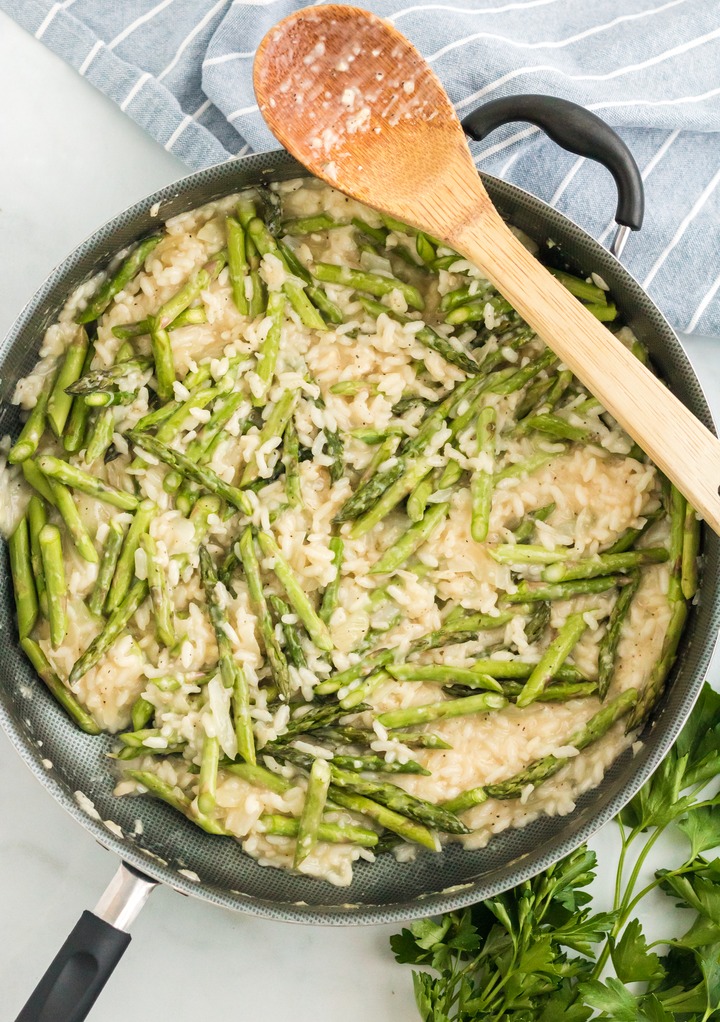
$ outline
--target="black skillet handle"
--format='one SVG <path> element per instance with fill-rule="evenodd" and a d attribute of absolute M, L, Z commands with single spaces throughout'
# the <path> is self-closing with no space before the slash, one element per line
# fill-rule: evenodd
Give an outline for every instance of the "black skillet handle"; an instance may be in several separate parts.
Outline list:
<path fill-rule="evenodd" d="M 15 1022 L 83 1022 L 132 939 L 126 930 L 157 883 L 123 863 L 93 912 L 84 911 L 79 920 L 18 1016 Z"/>
<path fill-rule="evenodd" d="M 463 118 L 462 125 L 467 135 L 479 141 L 501 125 L 516 121 L 529 122 L 541 128 L 550 138 L 564 149 L 599 162 L 609 170 L 615 180 L 618 191 L 618 203 L 615 217 L 616 223 L 638 231 L 642 226 L 644 210 L 644 189 L 640 172 L 632 154 L 623 141 L 610 126 L 594 114 L 578 104 L 552 96 L 528 94 L 500 98 L 484 104 Z"/>

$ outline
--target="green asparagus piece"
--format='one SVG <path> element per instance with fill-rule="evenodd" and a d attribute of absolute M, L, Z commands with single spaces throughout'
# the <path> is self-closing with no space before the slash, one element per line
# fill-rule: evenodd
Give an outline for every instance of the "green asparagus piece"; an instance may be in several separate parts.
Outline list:
<path fill-rule="evenodd" d="M 453 748 L 451 745 L 439 736 L 429 732 L 419 731 L 421 732 L 388 729 L 388 737 L 393 740 L 396 740 L 408 746 L 417 746 L 421 748 L 436 749 L 444 750 Z"/>
<path fill-rule="evenodd" d="M 206 832 L 215 835 L 226 835 L 226 831 L 218 822 L 194 808 L 189 798 L 177 787 L 173 787 L 160 779 L 155 773 L 148 771 L 127 770 L 126 775 L 136 781 L 151 794 L 161 799 L 180 812 Z"/>
<path fill-rule="evenodd" d="M 334 647 L 327 625 L 317 614 L 290 566 L 272 537 L 268 533 L 258 532 L 258 541 L 264 556 L 273 560 L 272 569 L 285 590 L 288 600 L 303 624 L 311 639 L 320 650 L 330 652 Z"/>
<path fill-rule="evenodd" d="M 644 549 L 615 554 L 600 554 L 580 561 L 550 564 L 542 573 L 543 580 L 554 583 L 593 578 L 619 572 L 628 572 L 644 565 L 668 561 L 669 553 L 663 548 L 644 548 Z"/>
<path fill-rule="evenodd" d="M 283 392 L 281 397 L 273 407 L 259 434 L 258 448 L 263 446 L 269 440 L 275 437 L 282 436 L 290 420 L 298 396 L 290 390 Z M 259 472 L 256 459 L 254 457 L 246 466 L 240 481 L 242 487 L 248 486 L 258 478 Z M 252 511 L 246 511 L 248 515 Z"/>
<path fill-rule="evenodd" d="M 598 685 L 594 682 L 563 682 L 552 684 L 538 696 L 538 702 L 565 702 L 572 699 L 587 698 L 598 694 Z M 523 687 L 520 682 L 506 681 L 503 685 L 503 693 L 511 701 L 516 701 L 521 692 Z"/>
<path fill-rule="evenodd" d="M 471 484 L 472 513 L 471 522 L 471 535 L 476 542 L 483 542 L 487 539 L 493 494 L 493 481 L 495 453 L 496 411 L 493 406 L 487 406 L 480 413 L 477 420 L 477 439 L 478 455 L 488 462 L 487 468 L 476 470 L 473 474 Z"/>
<path fill-rule="evenodd" d="M 114 577 L 124 538 L 124 534 L 121 526 L 114 520 L 109 523 L 109 529 L 103 550 L 97 577 L 93 591 L 88 602 L 88 608 L 93 614 L 98 615 L 102 613 L 109 590 Z"/>
<path fill-rule="evenodd" d="M 638 701 L 629 718 L 626 727 L 626 734 L 635 729 L 647 717 L 660 696 L 666 679 L 675 661 L 679 642 L 688 616 L 688 605 L 682 598 L 672 602 L 672 612 L 670 621 L 663 644 L 661 655 L 652 670 L 650 678 L 639 696 Z"/>
<path fill-rule="evenodd" d="M 74 400 L 65 427 L 63 439 L 63 448 L 70 453 L 77 453 L 83 446 L 87 424 L 90 413 L 90 408 L 84 401 Z M 82 369 L 81 371 L 83 375 L 89 371 L 95 355 L 95 347 L 93 342 L 89 341 Z M 72 384 L 68 392 L 72 390 Z"/>
<path fill-rule="evenodd" d="M 97 392 L 89 394 L 82 399 L 82 402 L 88 411 L 103 408 L 128 405 L 134 401 L 137 395 L 137 391 L 122 391 L 118 389 L 108 389 L 107 391 Z"/>
<path fill-rule="evenodd" d="M 90 466 L 99 458 L 104 456 L 111 444 L 115 425 L 115 417 L 112 409 L 104 409 L 98 414 L 93 425 L 88 438 L 84 459 L 86 465 Z"/>
<path fill-rule="evenodd" d="M 298 831 L 293 865 L 296 869 L 312 851 L 316 844 L 319 836 L 319 829 L 326 803 L 330 781 L 330 767 L 326 759 L 314 759 L 310 772 L 304 805 L 301 816 L 298 822 Z"/>
<path fill-rule="evenodd" d="M 518 565 L 547 565 L 569 560 L 572 555 L 572 550 L 564 547 L 549 549 L 543 546 L 538 546 L 525 543 L 521 544 L 501 544 L 488 551 L 493 558 L 501 564 Z"/>
<path fill-rule="evenodd" d="M 658 520 L 664 516 L 664 509 L 660 507 L 655 510 L 647 513 L 643 513 L 642 517 L 645 519 L 645 523 L 642 527 L 626 529 L 618 538 L 604 553 L 612 554 L 623 553 L 635 547 L 638 541 Z"/>
<path fill-rule="evenodd" d="M 46 617 L 48 610 L 45 579 L 42 563 L 42 556 L 39 541 L 39 535 L 42 529 L 47 522 L 47 513 L 44 501 L 38 496 L 34 494 L 29 499 L 26 515 L 28 526 L 32 577 L 34 581 L 41 613 Z"/>
<path fill-rule="evenodd" d="M 484 787 L 480 786 L 464 791 L 454 798 L 443 803 L 443 807 L 454 814 L 458 815 L 486 801 L 488 797 Z"/>
<path fill-rule="evenodd" d="M 558 670 L 565 662 L 587 627 L 583 613 L 574 613 L 569 616 L 558 632 L 556 637 L 550 644 L 533 670 L 517 700 L 517 706 L 524 707 L 535 701 L 548 686 L 552 678 L 556 676 Z"/>
<path fill-rule="evenodd" d="M 586 304 L 585 308 L 601 322 L 609 322 L 617 319 L 617 307 L 612 303 L 607 302 L 603 304 Z"/>
<path fill-rule="evenodd" d="M 284 293 L 303 324 L 310 329 L 324 331 L 328 329 L 324 319 L 310 299 L 307 287 L 291 278 L 286 278 L 282 286 Z M 320 289 L 312 288 L 313 293 L 319 293 Z"/>
<path fill-rule="evenodd" d="M 631 604 L 640 584 L 640 572 L 632 574 L 627 584 L 621 589 L 608 621 L 607 630 L 599 644 L 598 651 L 598 692 L 600 700 L 604 700 L 611 683 L 614 671 L 618 644 L 623 626 L 629 614 Z"/>
<path fill-rule="evenodd" d="M 372 673 L 361 682 L 349 685 L 345 688 L 339 690 L 339 705 L 347 711 L 358 712 L 357 708 L 377 689 L 386 682 L 390 680 L 390 675 L 382 669 Z"/>
<path fill-rule="evenodd" d="M 149 722 L 153 719 L 155 711 L 155 706 L 142 696 L 139 696 L 133 705 L 131 712 L 132 727 L 134 731 L 139 731 L 145 728 Z"/>
<path fill-rule="evenodd" d="M 380 246 L 384 246 L 386 242 L 389 231 L 386 227 L 374 227 L 359 217 L 353 217 L 351 221 L 352 225 L 356 227 L 359 231 L 376 244 Z"/>
<path fill-rule="evenodd" d="M 331 786 L 329 790 L 329 796 L 333 802 L 351 811 L 370 817 L 383 827 L 410 842 L 419 844 L 435 852 L 440 851 L 440 845 L 432 831 L 420 824 L 411 820 L 397 812 L 361 795 Z"/>
<path fill-rule="evenodd" d="M 401 762 L 397 760 L 389 761 L 382 756 L 372 755 L 362 755 L 358 756 L 342 755 L 335 753 L 332 760 L 333 765 L 341 769 L 363 773 L 400 773 L 430 776 L 430 772 L 418 763 L 412 760 Z"/>
<path fill-rule="evenodd" d="M 241 762 L 223 762 L 220 768 L 229 773 L 240 777 L 248 783 L 258 787 L 264 787 L 277 794 L 284 794 L 296 785 L 284 777 L 271 771 L 260 765 Z"/>
<path fill-rule="evenodd" d="M 201 757 L 200 772 L 198 782 L 198 795 L 197 804 L 200 811 L 205 814 L 212 813 L 216 805 L 217 778 L 220 755 L 220 747 L 218 738 L 205 735 Z"/>
<path fill-rule="evenodd" d="M 39 542 L 46 587 L 51 644 L 53 649 L 58 649 L 62 644 L 66 636 L 68 624 L 67 607 L 67 589 L 60 531 L 55 525 L 44 525 L 39 534 Z M 20 632 L 21 638 L 25 638 L 26 632 L 22 628 Z M 35 596 L 34 585 L 30 585 L 34 600 Z M 37 603 L 35 603 L 35 615 L 37 612 Z"/>
<path fill-rule="evenodd" d="M 84 396 L 108 390 L 131 373 L 144 371 L 152 367 L 152 360 L 144 357 L 134 357 L 129 359 L 117 362 L 111 366 L 104 368 L 90 371 L 84 367 L 83 375 L 66 388 L 66 392 L 75 396 Z"/>
<path fill-rule="evenodd" d="M 50 664 L 38 643 L 28 637 L 21 637 L 21 645 L 23 650 L 40 677 L 56 700 L 65 711 L 84 732 L 93 735 L 101 734 L 101 730 L 90 715 L 79 703 L 76 698 L 60 679 Z"/>
<path fill-rule="evenodd" d="M 302 507 L 303 503 L 299 467 L 299 447 L 297 433 L 291 418 L 285 429 L 283 436 L 282 460 L 285 471 L 285 486 L 287 502 L 292 507 Z"/>
<path fill-rule="evenodd" d="M 38 598 L 31 554 L 30 535 L 27 517 L 22 517 L 9 539 L 9 555 L 18 621 L 18 629 L 21 640 L 27 637 L 35 625 L 38 615 Z M 40 528 L 40 536 L 47 525 Z"/>
<path fill-rule="evenodd" d="M 496 325 L 513 313 L 512 306 L 500 296 L 494 297 L 480 295 L 472 301 L 460 304 L 450 311 L 446 317 L 445 322 L 456 326 L 468 323 L 485 321 L 486 310 L 489 305 L 493 311 Z"/>
<path fill-rule="evenodd" d="M 565 744 L 581 751 L 602 738 L 616 721 L 631 711 L 636 704 L 638 696 L 636 689 L 628 689 L 611 701 L 596 714 L 579 730 L 570 736 Z M 534 762 L 518 774 L 498 783 L 487 785 L 485 790 L 488 797 L 502 800 L 520 797 L 528 785 L 536 786 L 556 773 L 569 761 L 569 757 L 557 757 L 549 755 Z"/>
<path fill-rule="evenodd" d="M 65 486 L 51 478 L 50 484 L 56 506 L 61 515 L 75 547 L 80 555 L 87 561 L 91 563 L 97 563 L 99 559 L 92 540 L 85 527 L 71 493 Z"/>
<path fill-rule="evenodd" d="M 241 665 L 234 658 L 226 627 L 228 623 L 225 609 L 221 606 L 216 593 L 218 578 L 212 559 L 206 547 L 201 545 L 199 551 L 201 575 L 209 614 L 216 638 L 221 676 L 225 688 L 231 689 L 238 751 L 246 762 L 254 764 L 256 759 L 253 729 L 250 714 L 250 697 L 247 679 Z"/>
<path fill-rule="evenodd" d="M 140 502 L 136 513 L 126 535 L 117 563 L 106 602 L 106 611 L 114 612 L 125 598 L 130 588 L 135 575 L 135 554 L 139 547 L 142 535 L 147 532 L 153 519 L 157 513 L 157 507 L 154 502 L 146 499 Z"/>
<path fill-rule="evenodd" d="M 556 452 L 550 453 L 540 450 L 527 459 L 522 461 L 513 463 L 507 466 L 495 475 L 495 484 L 509 478 L 517 478 L 526 475 L 530 475 L 538 469 L 542 467 L 559 455 Z"/>
<path fill-rule="evenodd" d="M 37 466 L 37 462 L 33 459 L 29 458 L 20 463 L 25 481 L 42 497 L 54 507 L 55 501 L 49 482 Z"/>
<path fill-rule="evenodd" d="M 297 668 L 307 667 L 307 660 L 295 625 L 286 622 L 282 619 L 291 613 L 290 607 L 278 596 L 272 594 L 267 598 L 282 628 L 285 641 L 284 652 L 288 663 Z"/>
<path fill-rule="evenodd" d="M 146 531 L 139 538 L 140 546 L 146 556 L 147 578 L 152 606 L 155 619 L 156 635 L 159 644 L 170 648 L 175 645 L 176 638 L 173 617 L 173 606 L 168 592 L 166 575 L 163 567 L 158 560 L 157 547 L 154 540 Z"/>
<path fill-rule="evenodd" d="M 555 439 L 579 442 L 585 442 L 590 439 L 591 434 L 589 430 L 583 427 L 574 426 L 558 415 L 546 414 L 542 414 L 526 417 L 523 421 L 523 426 L 545 434 Z"/>
<path fill-rule="evenodd" d="M 37 462 L 38 467 L 45 476 L 66 486 L 79 491 L 120 509 L 132 511 L 138 507 L 138 500 L 135 495 L 118 489 L 103 482 L 90 473 L 50 455 L 44 455 L 39 458 Z"/>
<path fill-rule="evenodd" d="M 322 842 L 337 844 L 344 843 L 356 844 L 365 847 L 371 848 L 378 844 L 378 835 L 373 831 L 357 825 L 320 822 L 317 828 L 317 839 Z M 295 818 L 278 815 L 262 815 L 259 822 L 267 835 L 297 838 L 299 830 L 299 821 Z"/>
<path fill-rule="evenodd" d="M 700 549 L 701 531 L 701 524 L 693 507 L 688 503 L 686 507 L 686 512 L 684 526 L 681 571 L 681 587 L 684 598 L 690 601 L 694 596 L 698 587 L 698 558 Z"/>
<path fill-rule="evenodd" d="M 535 644 L 540 641 L 546 630 L 549 624 L 551 616 L 551 608 L 549 603 L 540 602 L 536 604 L 534 609 L 524 627 L 525 637 L 528 644 Z"/>
<path fill-rule="evenodd" d="M 361 777 L 357 774 L 339 769 L 331 763 L 332 784 L 330 797 L 335 803 L 335 793 L 341 790 L 367 797 L 413 820 L 446 833 L 457 834 L 468 833 L 468 829 L 453 814 L 449 813 L 440 806 L 411 795 L 391 782 Z"/>
<path fill-rule="evenodd" d="M 391 711 L 380 714 L 377 719 L 383 726 L 393 728 L 405 727 L 426 723 L 430 721 L 499 710 L 507 704 L 507 700 L 500 694 L 483 692 L 477 695 Z"/>
<path fill-rule="evenodd" d="M 228 265 L 234 303 L 238 311 L 243 315 L 247 315 L 249 310 L 245 287 L 248 269 L 245 245 L 245 233 L 243 228 L 234 217 L 228 217 L 225 222 L 228 251 Z"/>
<path fill-rule="evenodd" d="M 509 395 L 523 388 L 541 372 L 551 369 L 557 363 L 557 358 L 551 350 L 547 349 L 543 354 L 532 360 L 525 366 L 517 370 L 510 376 L 493 385 L 490 389 L 491 393 L 502 395 Z"/>
<path fill-rule="evenodd" d="M 252 609 L 257 619 L 259 630 L 274 680 L 284 699 L 290 699 L 291 686 L 286 657 L 278 644 L 273 623 L 264 595 L 252 528 L 248 526 L 243 533 L 238 544 Z"/>
<path fill-rule="evenodd" d="M 69 680 L 71 684 L 78 680 L 98 663 L 126 628 L 128 623 L 148 595 L 147 581 L 136 580 L 121 602 L 114 608 L 101 632 L 96 636 L 82 655 L 75 663 L 71 671 Z"/>
<path fill-rule="evenodd" d="M 597 304 L 607 304 L 606 292 L 595 284 L 586 281 L 578 277 L 557 269 L 550 269 L 550 272 L 575 296 L 586 302 Z"/>
<path fill-rule="evenodd" d="M 408 497 L 406 505 L 406 513 L 411 522 L 417 523 L 422 521 L 430 497 L 435 490 L 437 482 L 436 473 L 432 475 L 428 475 L 417 484 Z"/>
<path fill-rule="evenodd" d="M 434 682 L 443 685 L 456 685 L 491 691 L 502 694 L 503 689 L 499 682 L 489 675 L 480 673 L 476 670 L 444 664 L 421 665 L 410 663 L 388 665 L 387 672 L 398 681 Z"/>
<path fill-rule="evenodd" d="M 247 515 L 252 514 L 252 506 L 246 495 L 238 488 L 225 482 L 210 468 L 196 464 L 184 455 L 154 438 L 136 430 L 131 430 L 126 435 L 133 444 L 152 455 L 172 469 L 191 480 L 210 493 L 222 498 Z"/>
<path fill-rule="evenodd" d="M 47 408 L 47 419 L 53 431 L 58 439 L 62 436 L 72 406 L 73 398 L 66 392 L 66 388 L 76 381 L 82 372 L 89 344 L 88 335 L 84 328 L 80 327 L 76 336 L 70 343 L 66 350 L 64 358 L 56 375 L 53 387 L 48 399 Z"/>
<path fill-rule="evenodd" d="M 86 324 L 98 319 L 106 310 L 115 296 L 124 289 L 127 285 L 141 270 L 148 256 L 161 240 L 161 235 L 151 235 L 139 243 L 129 257 L 125 259 L 114 274 L 103 282 L 84 310 L 76 316 L 76 322 L 80 324 Z"/>
<path fill-rule="evenodd" d="M 114 336 L 121 340 L 126 341 L 139 336 L 150 334 L 152 327 L 152 319 L 151 317 L 138 322 L 120 325 L 113 327 L 112 332 Z M 173 331 L 189 325 L 199 325 L 207 322 L 207 314 L 204 306 L 192 306 L 183 312 L 167 327 L 168 331 Z"/>
<path fill-rule="evenodd" d="M 333 264 L 322 262 L 318 262 L 313 265 L 312 271 L 314 277 L 322 282 L 339 284 L 380 298 L 396 290 L 402 294 L 409 307 L 419 310 L 424 310 L 424 301 L 418 289 L 392 276 L 384 276 Z"/>
<path fill-rule="evenodd" d="M 8 460 L 10 464 L 24 463 L 35 454 L 46 427 L 48 403 L 50 395 L 54 388 L 52 376 L 45 381 L 42 389 L 38 395 L 35 405 L 31 411 L 15 443 L 8 453 Z"/>
<path fill-rule="evenodd" d="M 432 505 L 421 520 L 412 525 L 394 545 L 388 549 L 370 570 L 370 574 L 380 574 L 391 573 L 395 571 L 426 542 L 446 517 L 451 505 L 447 502 Z"/>
<path fill-rule="evenodd" d="M 608 575 L 593 578 L 550 584 L 531 585 L 524 581 L 519 584 L 515 593 L 505 595 L 504 599 L 505 603 L 514 604 L 539 601 L 567 600 L 582 595 L 590 595 L 607 591 L 623 583 L 623 576 L 617 575 Z"/>
<path fill-rule="evenodd" d="M 258 353 L 258 360 L 256 372 L 262 383 L 262 391 L 258 394 L 253 394 L 252 403 L 257 406 L 262 406 L 266 403 L 267 397 L 275 372 L 279 350 L 284 319 L 285 301 L 285 294 L 281 291 L 271 291 L 268 296 L 267 315 L 272 322 Z"/>
<path fill-rule="evenodd" d="M 344 542 L 339 536 L 332 536 L 329 541 L 329 548 L 333 555 L 333 564 L 335 568 L 335 576 L 325 589 L 318 614 L 321 621 L 328 625 L 337 605 L 344 552 Z"/>
<path fill-rule="evenodd" d="M 538 521 L 546 521 L 554 511 L 556 506 L 554 502 L 527 514 L 514 533 L 517 544 L 527 543 L 532 536 L 535 529 L 535 523 Z"/>
<path fill-rule="evenodd" d="M 346 226 L 345 223 L 335 220 L 328 213 L 322 212 L 317 214 L 285 220 L 281 224 L 283 233 L 292 236 L 301 236 L 306 234 L 317 233 L 340 227 Z"/>

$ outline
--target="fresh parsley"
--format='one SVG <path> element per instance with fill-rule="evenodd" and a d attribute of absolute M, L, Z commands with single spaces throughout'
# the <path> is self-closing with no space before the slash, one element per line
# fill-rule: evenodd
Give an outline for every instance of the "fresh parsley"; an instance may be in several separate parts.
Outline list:
<path fill-rule="evenodd" d="M 422 1022 L 586 1022 L 589 1018 L 619 1022 L 720 1022 L 720 859 L 705 855 L 720 846 L 720 794 L 707 795 L 707 785 L 720 779 L 720 696 L 706 684 L 686 726 L 663 763 L 616 818 L 622 838 L 612 912 L 594 912 L 586 888 L 595 875 L 596 854 L 584 846 L 530 881 L 467 909 L 418 922 L 390 939 L 396 961 L 424 967 L 412 973 L 415 996 Z M 681 936 L 671 935 L 648 944 L 635 911 L 642 900 L 657 888 L 686 913 L 668 918 L 690 922 Z M 638 890 L 642 869 L 655 842 L 671 826 L 688 841 L 689 856 L 679 868 L 658 870 L 651 881 Z"/>

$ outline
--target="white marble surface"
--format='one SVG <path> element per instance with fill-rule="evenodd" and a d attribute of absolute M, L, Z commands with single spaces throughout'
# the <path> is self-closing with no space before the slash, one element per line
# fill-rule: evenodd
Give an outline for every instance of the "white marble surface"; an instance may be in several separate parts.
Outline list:
<path fill-rule="evenodd" d="M 189 1022 L 198 1018 L 257 1017 L 272 1020 L 291 1015 L 296 1022 L 322 1022 L 340 1018 L 345 1022 L 413 1022 L 416 1018 L 408 969 L 396 966 L 387 948 L 392 926 L 335 929 L 279 924 L 227 912 L 159 888 L 134 927 L 132 945 L 92 1012 L 93 1022 L 114 1022 L 121 1017 Z M 50 269 L 93 229 L 124 206 L 183 174 L 184 168 L 61 61 L 0 14 L 0 336 Z M 28 772 L 4 736 L 0 735 L 0 917 L 5 935 L 0 947 L 0 1022 L 13 1019 L 82 910 L 93 906 L 116 868 L 116 861 L 67 816 Z M 690 339 L 687 346 L 716 409 L 720 413 L 720 340 Z M 610 824 L 592 842 L 602 855 L 603 869 L 597 885 L 599 900 L 607 898 L 616 837 Z"/>

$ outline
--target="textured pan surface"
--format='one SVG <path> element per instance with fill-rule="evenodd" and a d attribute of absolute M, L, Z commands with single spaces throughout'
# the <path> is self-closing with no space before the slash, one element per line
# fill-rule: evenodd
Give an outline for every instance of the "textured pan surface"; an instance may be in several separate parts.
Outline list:
<path fill-rule="evenodd" d="M 414 864 L 398 865 L 390 854 L 372 864 L 356 863 L 354 883 L 346 889 L 257 865 L 233 840 L 207 836 L 168 807 L 149 798 L 114 799 L 108 760 L 109 738 L 85 736 L 71 724 L 34 675 L 17 644 L 13 596 L 6 559 L 0 582 L 0 635 L 4 644 L 0 671 L 0 720 L 16 749 L 41 783 L 98 841 L 141 870 L 183 892 L 223 906 L 278 919 L 333 924 L 390 922 L 456 908 L 510 888 L 570 852 L 614 815 L 657 766 L 677 735 L 702 685 L 718 631 L 720 602 L 713 582 L 718 573 L 718 538 L 706 530 L 704 538 L 704 581 L 698 606 L 693 607 L 678 659 L 665 694 L 643 734 L 643 746 L 637 755 L 624 754 L 598 788 L 583 795 L 571 816 L 540 819 L 524 829 L 504 831 L 484 850 L 468 852 L 455 844 L 439 856 L 421 852 Z M 81 245 L 49 278 L 22 313 L 0 347 L 0 434 L 17 432 L 17 412 L 8 402 L 16 380 L 32 368 L 44 330 L 54 321 L 68 294 L 116 253 L 167 218 L 259 181 L 288 179 L 306 173 L 291 157 L 282 151 L 251 156 L 196 173 L 130 207 Z M 505 217 L 539 241 L 549 236 L 560 243 L 583 271 L 597 270 L 609 284 L 626 321 L 649 348 L 655 365 L 679 396 L 708 426 L 713 426 L 705 398 L 683 350 L 669 325 L 634 279 L 604 249 L 574 224 L 533 196 L 493 178 L 482 177 L 489 194 Z M 139 819 L 143 836 L 119 838 L 102 823 L 109 820 L 131 836 Z M 101 819 L 93 819 L 77 802 L 76 791 L 92 801 Z M 182 867 L 200 876 L 199 885 L 178 871 Z M 161 203 L 157 218 L 149 215 L 154 203 Z"/>

